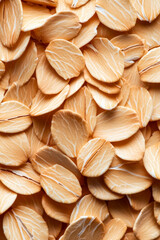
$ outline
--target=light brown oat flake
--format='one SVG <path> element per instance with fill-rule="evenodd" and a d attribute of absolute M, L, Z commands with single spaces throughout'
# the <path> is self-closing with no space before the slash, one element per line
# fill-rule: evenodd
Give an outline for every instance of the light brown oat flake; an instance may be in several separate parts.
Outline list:
<path fill-rule="evenodd" d="M 81 29 L 77 36 L 72 39 L 72 43 L 73 43 L 78 47 L 80 48 L 84 46 L 90 42 L 97 34 L 97 28 L 100 22 L 98 18 L 94 15 L 90 20 L 83 24 Z"/>
<path fill-rule="evenodd" d="M 57 0 L 27 0 L 25 1 L 29 2 L 41 5 L 55 7 L 57 4 Z"/>
<path fill-rule="evenodd" d="M 0 134 L 0 143 L 1 141 L 0 148 L 0 164 L 2 164 L 6 166 L 19 166 L 23 164 L 27 161 L 30 154 L 30 148 L 28 140 L 26 135 L 23 131 L 22 133 L 14 134 L 15 135 L 4 134 Z"/>
<path fill-rule="evenodd" d="M 26 3 L 23 2 L 22 7 L 23 5 L 23 20 L 22 31 L 26 32 L 32 30 L 33 30 L 42 26 L 43 26 L 52 15 L 50 13 L 49 9 L 46 8 L 41 6 L 35 5 L 30 5 Z"/>
<path fill-rule="evenodd" d="M 140 36 L 143 40 L 144 38 L 146 42 L 149 47 L 149 49 L 156 47 L 160 45 L 160 35 L 159 28 L 160 20 L 160 16 L 159 16 L 151 23 L 141 21 L 137 21 L 137 22 L 134 28 L 132 28 L 131 32 L 136 34 Z"/>
<path fill-rule="evenodd" d="M 62 166 L 70 171 L 80 180 L 81 178 L 81 176 L 77 167 L 71 159 L 58 150 L 52 147 L 45 146 L 41 148 L 40 148 L 37 152 L 33 157 L 31 161 L 33 166 L 37 172 L 41 173 L 40 174 L 46 169 L 53 166 L 53 165 L 58 164 Z"/>
<path fill-rule="evenodd" d="M 69 204 L 60 203 L 53 200 L 45 194 L 44 194 L 42 199 L 42 203 L 44 210 L 48 216 L 50 216 L 52 218 L 65 223 L 69 223 L 70 221 L 70 216 L 73 209 L 75 205 L 75 203 Z"/>
<path fill-rule="evenodd" d="M 73 203 L 77 201 L 80 197 L 82 193 L 82 190 L 79 182 L 77 178 L 72 172 L 58 164 L 55 164 L 55 165 L 51 167 L 44 170 L 41 174 L 40 182 L 42 187 L 48 196 L 52 198 L 54 200 L 61 203 Z"/>
<path fill-rule="evenodd" d="M 2 78 L 5 72 L 5 66 L 3 62 L 1 60 L 0 63 L 0 80 Z"/>
<path fill-rule="evenodd" d="M 132 6 L 129 0 L 119 0 L 113 1 L 107 0 L 105 1 L 101 0 L 97 0 L 96 5 L 96 12 L 101 22 L 106 26 L 112 29 L 119 31 L 127 31 L 136 25 L 137 14 L 136 12 Z"/>
<path fill-rule="evenodd" d="M 108 203 L 108 207 L 109 211 L 113 218 L 118 218 L 122 220 L 127 226 L 127 227 L 132 228 L 136 219 L 138 215 L 138 212 L 133 209 L 132 208 L 129 203 L 126 197 L 122 199 L 113 201 L 109 201 Z"/>
<path fill-rule="evenodd" d="M 22 25 L 23 16 L 22 5 L 21 0 L 13 0 L 15 1 L 9 0 L 2 0 L 0 3 L 0 40 L 4 46 L 9 47 L 9 48 L 14 46 L 16 43 L 19 37 Z"/>
<path fill-rule="evenodd" d="M 109 83 L 112 83 L 118 81 L 122 76 L 124 68 L 124 56 L 120 49 L 116 47 L 106 38 L 95 38 L 87 45 L 85 47 L 84 51 L 83 51 L 87 68 L 91 75 L 98 80 Z"/>
<path fill-rule="evenodd" d="M 78 201 L 71 214 L 70 219 L 70 223 L 74 222 L 81 218 L 82 217 L 86 216 L 87 217 L 94 217 L 100 220 L 101 221 L 103 221 L 108 218 L 109 214 L 106 202 L 101 200 L 96 199 L 95 197 L 90 194 L 88 195 L 86 195 Z"/>
<path fill-rule="evenodd" d="M 70 86 L 69 91 L 67 97 L 68 98 L 78 91 L 83 85 L 85 82 L 85 80 L 82 72 L 78 77 L 71 79 L 69 83 L 69 88 Z"/>
<path fill-rule="evenodd" d="M 120 194 L 134 194 L 142 191 L 148 188 L 152 185 L 153 180 L 152 179 L 146 171 L 142 163 L 133 163 L 122 161 L 124 162 L 120 161 L 115 166 L 111 166 L 108 171 L 104 174 L 104 181 L 109 188 L 113 191 Z"/>
<path fill-rule="evenodd" d="M 108 94 L 116 94 L 120 92 L 123 82 L 121 79 L 114 83 L 108 83 L 100 81 L 96 79 L 91 75 L 87 69 L 86 67 L 84 70 L 84 77 L 86 82 L 97 88 L 101 91 Z"/>
<path fill-rule="evenodd" d="M 66 2 L 66 0 L 59 0 L 57 4 L 56 11 L 57 12 L 66 11 L 70 11 L 74 13 L 78 16 L 81 23 L 85 23 L 86 22 L 91 18 L 92 18 L 95 13 L 95 10 L 96 0 L 90 0 L 85 4 L 80 7 L 76 8 L 74 8 L 74 9 L 69 6 Z"/>
<path fill-rule="evenodd" d="M 17 133 L 26 130 L 32 123 L 32 121 L 29 115 L 29 108 L 25 105 L 17 101 L 8 101 L 0 104 L 0 132 L 7 133 Z"/>
<path fill-rule="evenodd" d="M 159 58 L 160 52 L 160 47 L 158 47 L 151 50 L 141 58 L 138 64 L 138 68 L 140 76 L 141 81 L 151 83 L 158 83 L 160 82 L 159 78 L 160 62 L 160 56 Z"/>
<path fill-rule="evenodd" d="M 18 40 L 13 48 L 8 48 L 4 46 L 3 45 L 0 41 L 0 50 L 1 48 L 0 55 L 0 60 L 5 62 L 9 62 L 17 59 L 21 56 L 27 47 L 28 44 L 30 39 L 30 32 L 26 32 L 26 33 L 21 32 L 21 33 Z"/>
<path fill-rule="evenodd" d="M 115 219 L 111 219 L 105 226 L 105 235 L 103 240 L 107 240 L 110 239 L 114 240 L 118 240 L 122 239 L 122 238 L 124 235 L 127 229 L 127 227 L 125 223 L 120 219 L 118 218 L 113 218 Z"/>
<path fill-rule="evenodd" d="M 119 104 L 119 106 L 125 106 L 129 96 L 130 90 L 130 86 L 128 82 L 123 78 L 121 79 L 122 83 L 121 92 L 120 93 L 122 97 L 122 99 Z"/>
<path fill-rule="evenodd" d="M 97 116 L 97 122 L 93 136 L 96 137 L 104 138 L 108 141 L 115 142 L 127 139 L 137 132 L 139 128 L 139 123 L 138 118 L 135 111 L 126 107 L 118 107 L 110 111 L 105 111 L 101 113 Z"/>
<path fill-rule="evenodd" d="M 49 236 L 58 237 L 59 233 L 60 234 L 62 227 L 62 223 L 54 219 L 49 217 L 48 215 L 44 213 L 43 216 L 43 218 L 47 224 L 49 232 Z"/>
<path fill-rule="evenodd" d="M 151 120 L 152 121 L 160 120 L 160 106 L 159 102 L 160 96 L 160 87 L 158 84 L 157 86 L 151 87 L 149 90 L 149 92 L 152 98 L 153 104 L 153 109 L 152 113 Z"/>
<path fill-rule="evenodd" d="M 10 63 L 9 66 L 9 71 L 8 69 L 10 76 L 10 84 L 14 83 L 12 82 L 17 82 L 18 85 L 21 86 L 28 82 L 29 80 L 32 76 L 35 70 L 37 63 L 38 60 L 37 55 L 37 50 L 36 46 L 34 42 L 30 41 L 29 46 L 28 44 L 27 48 L 20 58 L 15 61 Z"/>
<path fill-rule="evenodd" d="M 128 67 L 135 63 L 135 61 L 142 57 L 144 55 L 145 51 L 144 41 L 137 35 L 135 34 L 123 34 L 125 35 L 120 35 L 115 37 L 112 39 L 111 40 L 112 44 L 116 46 L 117 47 L 119 47 L 124 54 L 124 66 L 127 67 Z"/>
<path fill-rule="evenodd" d="M 42 215 L 44 211 L 42 205 L 41 200 L 42 202 L 42 192 L 40 192 L 30 195 L 21 195 L 19 194 L 16 199 L 16 200 L 13 205 L 12 207 L 15 208 L 15 207 L 24 206 L 30 208 L 36 212 L 40 215 Z"/>
<path fill-rule="evenodd" d="M 136 236 L 139 240 L 151 240 L 156 238 L 160 236 L 160 229 L 157 223 L 156 224 L 156 220 L 154 217 L 154 209 L 153 211 L 154 205 L 152 201 L 151 203 L 144 207 L 140 212 L 135 222 L 133 229 Z"/>
<path fill-rule="evenodd" d="M 59 107 L 61 106 L 61 105 L 64 101 L 68 93 L 69 89 L 69 85 L 67 85 L 61 92 L 55 95 L 46 95 L 44 94 L 39 90 L 36 95 L 32 102 L 31 111 L 30 110 L 30 115 L 34 117 L 43 115 L 44 114 L 49 113 L 55 110 Z"/>
<path fill-rule="evenodd" d="M 140 210 L 146 206 L 149 202 L 151 198 L 151 193 L 150 189 L 147 189 L 139 193 L 128 195 L 127 196 L 127 197 L 132 208 L 138 211 L 139 210 Z"/>
<path fill-rule="evenodd" d="M 71 78 L 79 76 L 81 72 L 84 68 L 85 64 L 84 58 L 82 53 L 78 47 L 72 43 L 66 40 L 58 39 L 57 40 L 53 40 L 48 46 L 45 51 L 47 59 L 51 65 L 60 76 L 66 80 L 70 79 Z"/>
<path fill-rule="evenodd" d="M 63 90 L 67 85 L 69 81 L 69 80 L 66 81 L 56 73 L 56 71 L 52 68 L 47 59 L 45 55 L 43 55 L 40 60 L 37 66 L 36 71 L 37 83 L 39 88 L 43 94 L 56 94 Z"/>
<path fill-rule="evenodd" d="M 109 28 L 103 24 L 101 23 L 100 23 L 97 29 L 97 37 L 108 38 L 110 40 L 115 37 L 121 34 L 121 32 L 116 31 L 110 28 Z"/>
<path fill-rule="evenodd" d="M 46 44 L 51 42 L 52 40 L 59 39 L 71 40 L 73 38 L 77 36 L 81 28 L 81 24 L 79 23 L 79 19 L 77 15 L 75 13 L 68 11 L 60 12 L 52 15 L 52 17 L 50 17 L 42 27 L 38 28 L 34 31 L 34 36 L 37 40 Z"/>
<path fill-rule="evenodd" d="M 56 112 L 53 116 L 51 126 L 51 131 L 53 138 L 59 149 L 67 155 L 73 158 L 77 156 L 79 151 L 82 147 L 88 140 L 89 135 L 86 121 L 84 121 L 80 115 L 69 110 L 61 110 Z"/>
<path fill-rule="evenodd" d="M 151 22 L 160 14 L 160 2 L 156 0 L 130 0 L 131 3 L 137 12 L 137 14 L 138 18 L 142 21 L 146 21 Z"/>
<path fill-rule="evenodd" d="M 2 214 L 12 206 L 15 201 L 17 197 L 17 194 L 13 192 L 0 182 L 0 196 L 1 194 L 0 203 L 0 214 Z"/>
<path fill-rule="evenodd" d="M 50 113 L 48 114 L 47 114 L 37 117 L 32 118 L 33 124 L 33 126 L 35 133 L 41 142 L 42 141 L 44 144 L 49 145 L 54 145 L 54 143 L 53 139 L 51 135 L 51 126 L 52 114 Z"/>
<path fill-rule="evenodd" d="M 8 89 L 8 90 L 5 94 L 4 99 L 3 97 L 3 102 L 14 100 L 22 103 L 30 108 L 32 103 L 32 101 L 36 94 L 38 90 L 37 82 L 35 78 L 31 78 L 27 83 L 22 86 L 19 86 L 17 82 L 13 82 L 13 83 Z"/>
<path fill-rule="evenodd" d="M 123 195 L 121 195 L 111 191 L 106 185 L 104 182 L 103 177 L 99 177 L 95 178 L 96 177 L 92 178 L 87 178 L 87 183 L 89 191 L 93 194 L 92 195 L 98 199 L 103 200 L 114 200 L 123 198 Z"/>
<path fill-rule="evenodd" d="M 9 211 L 4 215 L 3 222 L 3 228 L 5 235 L 7 239 L 17 240 L 17 239 L 21 240 L 26 239 L 31 239 L 48 240 L 48 234 L 49 236 L 47 224 L 42 217 L 42 216 L 38 214 L 33 210 L 27 207 L 21 206 L 14 208 Z"/>
<path fill-rule="evenodd" d="M 41 187 L 39 183 L 40 182 L 40 178 L 38 174 L 33 170 L 32 165 L 28 162 L 23 165 L 19 167 L 14 168 L 8 167 L 1 167 L 0 170 L 0 179 L 3 184 L 11 190 L 19 194 L 26 195 L 30 195 L 39 192 L 41 189 Z"/>
<path fill-rule="evenodd" d="M 4 97 L 5 91 L 6 90 L 0 87 L 0 103 L 1 103 Z"/>
<path fill-rule="evenodd" d="M 77 166 L 80 171 L 82 175 L 89 177 L 97 177 L 103 175 L 108 169 L 114 157 L 115 152 L 113 147 L 110 143 L 103 139 L 98 138 L 94 138 L 86 143 L 81 149 L 78 154 L 77 159 Z"/>
<path fill-rule="evenodd" d="M 131 87 L 130 89 L 130 93 L 126 104 L 125 106 L 130 108 L 136 111 L 137 115 L 139 119 L 141 129 L 143 127 L 146 127 L 151 118 L 152 113 L 153 109 L 153 102 L 151 96 L 148 91 L 144 88 L 136 87 Z"/>
<path fill-rule="evenodd" d="M 104 234 L 104 227 L 103 223 L 96 218 L 94 217 L 81 217 L 81 218 L 74 222 L 66 228 L 63 238 L 63 240 L 69 240 L 82 239 L 89 240 L 93 238 L 93 235 L 96 240 L 103 240 Z"/>
<path fill-rule="evenodd" d="M 154 202 L 154 217 L 155 217 L 158 224 L 160 225 L 160 203 L 156 202 Z"/>
<path fill-rule="evenodd" d="M 160 179 L 160 169 L 159 171 L 160 167 L 160 142 L 157 143 L 150 146 L 146 149 L 145 154 L 143 160 L 144 166 L 149 174 L 154 178 L 158 179 L 159 181 Z"/>
<path fill-rule="evenodd" d="M 143 135 L 140 130 L 131 137 L 126 140 L 120 141 L 121 142 L 112 143 L 115 149 L 115 152 L 117 156 L 124 160 L 131 161 L 138 161 L 142 159 L 145 151 L 145 140 L 143 136 Z"/>
<path fill-rule="evenodd" d="M 76 113 L 80 114 L 83 119 L 86 120 L 88 129 L 90 135 L 92 135 L 93 132 L 96 124 L 96 121 L 97 107 L 90 92 L 86 86 L 84 86 L 75 94 L 66 100 L 64 104 L 64 109 L 68 109 L 71 110 Z"/>

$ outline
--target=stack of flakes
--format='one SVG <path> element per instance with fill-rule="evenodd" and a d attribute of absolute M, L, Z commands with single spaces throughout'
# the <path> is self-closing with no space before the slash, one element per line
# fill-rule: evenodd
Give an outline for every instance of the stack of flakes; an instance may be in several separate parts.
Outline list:
<path fill-rule="evenodd" d="M 0 240 L 7 240 L 147 240 L 160 240 L 160 14 L 160 0 L 154 0 L 13 0 L 0 0 L 0 180 Z"/>

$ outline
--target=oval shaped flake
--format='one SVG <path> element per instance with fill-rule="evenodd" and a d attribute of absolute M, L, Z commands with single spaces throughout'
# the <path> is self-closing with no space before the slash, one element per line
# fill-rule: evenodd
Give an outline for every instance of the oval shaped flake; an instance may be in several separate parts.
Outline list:
<path fill-rule="evenodd" d="M 22 31 L 26 32 L 34 29 L 39 28 L 44 25 L 47 21 L 52 15 L 50 13 L 49 9 L 46 8 L 41 6 L 35 5 L 29 5 L 23 2 L 22 7 L 23 5 L 23 20 Z"/>
<path fill-rule="evenodd" d="M 28 162 L 23 165 L 19 167 L 14 168 L 8 167 L 1 167 L 0 170 L 0 179 L 3 184 L 11 190 L 19 194 L 26 195 L 30 195 L 39 192 L 41 189 L 41 187 L 39 183 L 40 182 L 40 178 L 38 174 L 33 170 L 32 165 Z"/>
<path fill-rule="evenodd" d="M 63 240 L 74 240 L 79 238 L 80 239 L 85 239 L 87 240 L 92 239 L 93 235 L 96 240 L 103 240 L 104 234 L 104 230 L 103 223 L 96 218 L 94 217 L 82 217 L 70 225 L 69 225 L 66 230 L 63 237 Z"/>
<path fill-rule="evenodd" d="M 140 192 L 150 187 L 151 186 L 153 181 L 151 177 L 150 177 L 141 163 L 124 163 L 126 162 L 115 165 L 117 166 L 112 167 L 106 172 L 104 176 L 104 180 L 107 186 L 113 191 L 120 194 L 132 194 Z"/>
<path fill-rule="evenodd" d="M 1 103 L 0 106 L 0 132 L 7 133 L 17 133 L 23 131 L 29 127 L 32 123 L 32 121 L 29 115 L 29 108 L 23 104 L 19 102 L 15 101 L 6 101 L 8 102 Z"/>
<path fill-rule="evenodd" d="M 28 159 L 30 155 L 30 148 L 28 140 L 26 135 L 23 131 L 23 133 L 20 133 L 12 135 L 0 135 L 0 143 L 1 141 L 0 148 L 0 164 L 2 164 L 8 166 L 18 166 L 26 162 Z"/>
<path fill-rule="evenodd" d="M 135 111 L 130 109 L 126 107 L 118 107 L 110 111 L 105 111 L 101 113 L 97 116 L 97 123 L 94 132 L 93 136 L 96 137 L 104 138 L 108 141 L 114 142 L 115 141 L 119 141 L 127 139 L 137 132 L 139 128 L 139 123 L 138 118 Z"/>
<path fill-rule="evenodd" d="M 48 228 L 46 223 L 42 217 L 42 216 L 38 214 L 33 210 L 27 207 L 21 206 L 14 208 L 7 212 L 4 216 L 3 223 L 3 227 L 6 238 L 14 240 L 19 239 L 19 240 L 26 239 L 31 239 L 48 240 Z M 10 231 L 7 230 L 10 229 Z"/>
<path fill-rule="evenodd" d="M 117 47 L 119 47 L 124 54 L 125 57 L 124 58 L 125 67 L 128 67 L 132 65 L 137 60 L 143 56 L 145 52 L 145 47 L 144 42 L 138 35 L 134 34 L 123 34 L 125 35 L 121 35 L 114 37 L 116 38 L 111 39 L 112 44 L 116 46 Z"/>
<path fill-rule="evenodd" d="M 48 168 L 41 173 L 41 181 L 40 179 L 41 184 L 47 195 L 53 199 L 54 200 L 61 203 L 72 203 L 77 201 L 80 197 L 82 193 L 82 190 L 78 180 L 74 174 L 70 171 L 63 167 L 57 164 L 55 164 L 55 165 L 49 168 Z"/>
<path fill-rule="evenodd" d="M 103 139 L 98 138 L 94 138 L 85 144 L 81 149 L 78 154 L 77 161 L 77 166 L 80 171 L 82 175 L 89 177 L 97 177 L 103 175 L 108 169 L 113 159 L 115 153 L 114 150 L 113 146 L 108 142 Z"/>
<path fill-rule="evenodd" d="M 95 38 L 92 42 L 85 46 L 85 48 L 83 52 L 85 58 L 86 66 L 91 75 L 98 80 L 109 83 L 115 82 L 119 80 L 122 76 L 124 69 L 124 56 L 120 49 L 116 47 L 106 38 Z"/>
<path fill-rule="evenodd" d="M 127 31 L 133 27 L 136 24 L 137 14 L 135 10 L 132 6 L 129 0 L 118 0 L 114 1 L 106 0 L 97 0 L 96 5 L 96 12 L 101 22 L 106 26 L 114 30 L 121 31 Z"/>
<path fill-rule="evenodd" d="M 58 150 L 52 147 L 45 146 L 41 148 L 37 151 L 37 152 L 33 157 L 31 161 L 33 166 L 36 170 L 37 172 L 41 173 L 46 169 L 49 167 L 51 167 L 56 164 L 58 164 L 62 166 L 70 171 L 79 179 L 81 178 L 80 174 L 77 168 L 77 167 L 71 159 Z"/>
<path fill-rule="evenodd" d="M 111 219 L 105 226 L 105 235 L 103 240 L 109 240 L 107 239 L 117 240 L 122 239 L 122 238 L 124 235 L 127 229 L 127 227 L 125 223 L 120 219 L 118 218 L 113 218 L 115 219 Z"/>
<path fill-rule="evenodd" d="M 83 55 L 79 48 L 72 43 L 66 40 L 62 40 L 60 39 L 58 40 L 53 40 L 47 47 L 45 51 L 47 59 L 51 65 L 60 76 L 66 80 L 70 79 L 71 78 L 79 76 L 80 72 L 84 69 L 85 63 Z"/>
<path fill-rule="evenodd" d="M 21 30 L 23 17 L 23 13 L 21 0 L 13 0 L 15 1 L 9 0 L 2 0 L 0 4 L 0 39 L 3 45 L 9 48 L 13 47 L 17 41 L 19 37 Z"/>
<path fill-rule="evenodd" d="M 81 28 L 81 24 L 79 23 L 79 19 L 77 15 L 72 12 L 68 11 L 64 11 L 66 12 L 60 12 L 53 15 L 46 22 L 43 26 L 39 28 L 34 31 L 34 36 L 40 41 L 46 44 L 51 42 L 52 40 L 59 39 L 71 40 L 73 38 L 77 36 Z"/>
<path fill-rule="evenodd" d="M 146 149 L 145 154 L 143 159 L 144 165 L 147 171 L 152 177 L 160 180 L 160 169 L 159 171 L 160 167 L 160 142 L 157 143 L 153 145 L 152 145 Z"/>
<path fill-rule="evenodd" d="M 159 77 L 160 65 L 160 47 L 158 47 L 151 50 L 141 58 L 138 64 L 138 68 L 141 80 L 142 81 L 150 83 L 160 83 Z"/>
<path fill-rule="evenodd" d="M 145 141 L 143 135 L 140 130 L 131 137 L 126 140 L 120 141 L 121 142 L 112 143 L 115 149 L 115 152 L 117 156 L 124 160 L 131 161 L 138 161 L 142 159 L 145 151 Z"/>
<path fill-rule="evenodd" d="M 108 209 L 106 204 L 105 201 L 99 200 L 94 197 L 90 194 L 89 195 L 85 195 L 79 202 L 78 201 L 76 205 L 74 208 L 70 217 L 70 223 L 74 222 L 83 216 L 90 217 L 95 217 L 101 221 L 104 221 L 109 215 Z"/>
<path fill-rule="evenodd" d="M 51 130 L 53 138 L 59 149 L 64 152 L 64 153 L 70 157 L 75 157 L 77 156 L 79 151 L 83 145 L 87 142 L 89 134 L 88 133 L 86 122 L 82 119 L 80 115 L 73 112 L 69 110 L 61 110 L 56 112 L 53 116 L 51 126 Z"/>
<path fill-rule="evenodd" d="M 56 94 L 63 90 L 67 85 L 69 81 L 66 81 L 58 75 L 54 69 L 52 68 L 47 59 L 45 55 L 43 55 L 40 60 L 37 66 L 36 71 L 37 83 L 39 88 L 43 94 Z M 47 82 L 46 80 L 47 78 Z"/>
<path fill-rule="evenodd" d="M 151 240 L 156 238 L 160 236 L 160 230 L 158 225 L 154 216 L 154 212 L 153 208 L 154 208 L 153 202 L 144 207 L 140 212 L 136 220 L 133 228 L 135 236 L 140 240 L 146 239 L 147 240 Z"/>

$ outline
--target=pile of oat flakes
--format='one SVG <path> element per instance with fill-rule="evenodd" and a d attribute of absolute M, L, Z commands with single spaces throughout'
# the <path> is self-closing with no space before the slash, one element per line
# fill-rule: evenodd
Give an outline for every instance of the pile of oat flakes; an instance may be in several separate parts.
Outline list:
<path fill-rule="evenodd" d="M 0 0 L 0 240 L 154 240 L 160 240 L 160 0 L 4 0 Z"/>

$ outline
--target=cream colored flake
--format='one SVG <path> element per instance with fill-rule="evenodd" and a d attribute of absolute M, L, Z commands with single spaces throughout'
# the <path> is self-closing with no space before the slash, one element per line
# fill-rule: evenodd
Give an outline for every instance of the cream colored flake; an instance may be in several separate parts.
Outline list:
<path fill-rule="evenodd" d="M 18 40 L 21 31 L 22 25 L 23 16 L 22 5 L 21 0 L 13 0 L 15 1 L 9 0 L 2 0 L 0 3 L 0 40 L 4 46 L 10 48 L 14 46 Z"/>
<path fill-rule="evenodd" d="M 150 88 L 149 91 L 150 94 L 152 98 L 153 104 L 153 109 L 152 113 L 151 120 L 152 121 L 160 120 L 160 101 L 159 103 L 160 95 L 160 87 L 158 84 L 156 88 L 156 86 Z"/>
<path fill-rule="evenodd" d="M 84 58 L 82 53 L 77 46 L 76 46 L 72 43 L 66 40 L 60 40 L 62 39 L 58 40 L 53 40 L 48 46 L 45 51 L 47 59 L 51 65 L 60 76 L 66 80 L 70 79 L 71 78 L 79 76 L 81 72 L 84 68 L 85 64 Z"/>
<path fill-rule="evenodd" d="M 139 240 L 151 240 L 156 238 L 160 236 L 160 230 L 158 224 L 156 223 L 156 219 L 154 218 L 153 203 L 153 202 L 143 208 L 139 214 L 135 222 L 133 229 L 136 236 Z"/>
<path fill-rule="evenodd" d="M 104 38 L 95 38 L 90 44 L 86 45 L 86 46 L 83 52 L 85 58 L 86 66 L 91 75 L 98 80 L 109 83 L 115 82 L 119 80 L 122 76 L 124 68 L 124 56 L 120 49 L 114 46 L 108 39 Z"/>
<path fill-rule="evenodd" d="M 56 71 L 52 68 L 47 59 L 45 55 L 43 55 L 40 60 L 37 66 L 36 71 L 37 83 L 39 88 L 43 94 L 56 94 L 63 90 L 67 85 L 69 81 L 66 81 L 56 73 Z"/>
<path fill-rule="evenodd" d="M 47 8 L 41 6 L 35 5 L 30 5 L 26 3 L 23 2 L 22 7 L 23 5 L 23 20 L 22 31 L 26 32 L 32 30 L 33 30 L 42 26 L 46 23 L 48 19 L 52 16 Z"/>
<path fill-rule="evenodd" d="M 83 74 L 82 72 L 78 77 L 71 79 L 69 83 L 69 88 L 70 86 L 69 91 L 67 97 L 68 98 L 70 97 L 80 89 L 83 85 L 85 81 Z"/>
<path fill-rule="evenodd" d="M 78 8 L 82 6 L 88 2 L 90 0 L 65 0 L 67 4 L 69 4 L 71 8 Z"/>
<path fill-rule="evenodd" d="M 14 208 L 7 212 L 4 217 L 3 222 L 3 228 L 5 235 L 7 239 L 17 240 L 30 239 L 48 240 L 49 233 L 48 232 L 48 228 L 46 223 L 42 217 L 42 216 L 38 214 L 33 210 L 27 207 L 21 206 Z"/>
<path fill-rule="evenodd" d="M 49 43 L 53 40 L 58 39 L 72 40 L 71 39 L 77 36 L 81 28 L 81 24 L 79 23 L 79 19 L 77 15 L 75 13 L 68 11 L 60 12 L 52 15 L 52 17 L 50 17 L 42 27 L 38 28 L 34 31 L 34 37 L 40 41 L 44 43 Z"/>
<path fill-rule="evenodd" d="M 80 171 L 82 175 L 89 177 L 97 177 L 103 175 L 108 169 L 114 157 L 114 149 L 112 145 L 108 142 L 103 139 L 98 138 L 94 138 L 86 143 L 81 149 L 78 154 L 77 159 L 77 166 Z"/>
<path fill-rule="evenodd" d="M 71 214 L 70 221 L 70 223 L 74 222 L 79 219 L 83 216 L 91 217 L 95 217 L 101 221 L 104 221 L 107 217 L 108 219 L 109 214 L 107 206 L 105 202 L 106 201 L 99 200 L 94 197 L 90 194 L 88 195 L 86 195 L 78 201 L 76 205 Z"/>
<path fill-rule="evenodd" d="M 82 191 L 81 187 L 78 180 L 74 174 L 72 172 L 58 164 L 55 164 L 55 165 L 51 167 L 44 170 L 41 174 L 40 183 L 47 195 L 54 200 L 61 203 L 73 203 L 75 202 L 81 197 Z"/>
<path fill-rule="evenodd" d="M 108 0 L 102 1 L 104 0 L 97 0 L 96 5 L 96 12 L 101 22 L 106 26 L 112 29 L 119 31 L 127 31 L 133 27 L 136 24 L 137 14 L 133 7 L 132 6 L 129 0 L 116 0 L 112 1 Z"/>
<path fill-rule="evenodd" d="M 130 0 L 131 3 L 137 12 L 138 16 L 138 17 L 141 21 L 145 21 L 152 22 L 160 13 L 160 2 L 156 0 Z"/>

